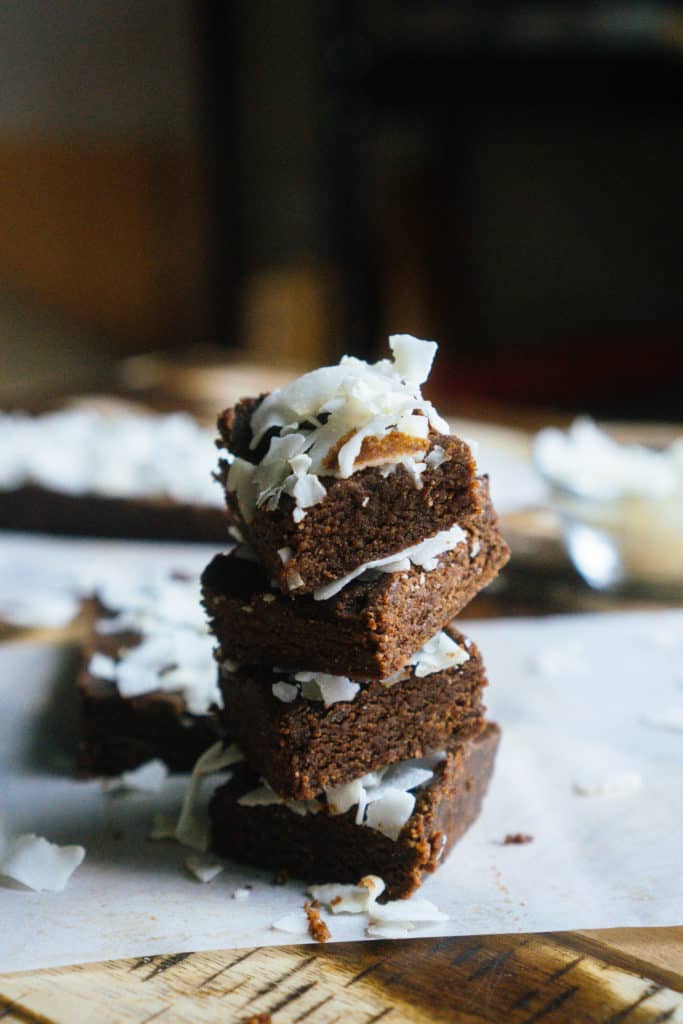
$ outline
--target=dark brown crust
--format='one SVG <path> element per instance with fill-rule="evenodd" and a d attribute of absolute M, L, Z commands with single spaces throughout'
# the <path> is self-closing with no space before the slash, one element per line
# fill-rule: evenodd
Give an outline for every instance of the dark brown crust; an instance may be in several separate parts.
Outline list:
<path fill-rule="evenodd" d="M 293 499 L 285 494 L 276 510 L 257 509 L 248 525 L 242 520 L 235 495 L 226 491 L 226 499 L 231 519 L 243 530 L 270 574 L 284 592 L 289 592 L 287 578 L 297 572 L 304 582 L 292 592 L 297 597 L 350 573 L 362 563 L 391 555 L 450 527 L 456 522 L 481 510 L 475 463 L 468 446 L 456 437 L 431 433 L 430 446 L 441 445 L 448 459 L 436 468 L 428 468 L 421 476 L 422 488 L 418 489 L 402 465 L 386 477 L 374 466 L 360 470 L 347 479 L 320 478 L 327 490 L 325 500 L 307 510 L 305 518 L 298 524 L 292 520 Z M 236 455 L 254 462 L 260 456 L 262 445 L 254 452 L 249 451 L 250 417 L 259 400 L 247 399 L 219 416 L 218 425 L 222 445 Z M 278 554 L 283 547 L 292 550 L 292 558 L 284 566 Z M 222 480 L 224 487 L 227 479 L 227 464 L 222 462 Z"/>
<path fill-rule="evenodd" d="M 468 543 L 445 555 L 436 569 L 426 574 L 414 566 L 408 573 L 380 574 L 372 581 L 354 581 L 338 594 L 325 601 L 315 601 L 309 594 L 292 600 L 270 584 L 267 572 L 260 565 L 234 554 L 216 556 L 202 576 L 204 603 L 225 657 L 241 663 L 276 665 L 299 670 L 303 668 L 348 676 L 354 679 L 384 679 L 401 669 L 410 655 L 460 612 L 471 599 L 496 576 L 509 557 L 509 549 L 499 532 L 495 512 L 489 498 L 487 478 L 481 478 L 482 512 L 461 524 L 468 534 Z M 469 552 L 473 543 L 479 542 L 479 551 L 472 559 Z"/>
<path fill-rule="evenodd" d="M 218 737 L 218 725 L 212 715 L 189 715 L 181 694 L 158 691 L 131 698 L 121 698 L 114 683 L 97 679 L 88 672 L 87 666 L 95 650 L 115 658 L 123 649 L 135 646 L 141 638 L 134 633 L 95 636 L 84 649 L 81 669 L 76 680 L 81 709 L 82 735 L 78 767 L 81 775 L 116 775 L 135 768 L 153 758 L 161 758 L 172 771 L 190 771 L 197 759 Z"/>
<path fill-rule="evenodd" d="M 234 672 L 224 672 L 221 682 L 225 709 L 219 714 L 226 731 L 242 750 L 249 765 L 269 782 L 273 789 L 286 799 L 308 799 L 329 787 L 336 786 L 397 761 L 423 756 L 431 750 L 442 749 L 454 736 L 463 739 L 479 732 L 484 726 L 482 692 L 488 682 L 477 646 L 468 641 L 470 658 L 462 666 L 418 678 L 410 671 L 407 678 L 390 685 L 375 681 L 363 686 L 353 701 L 339 702 L 326 707 L 322 702 L 299 699 L 287 704 L 273 695 L 272 684 L 287 677 L 266 667 L 242 668 Z M 452 629 L 448 630 L 459 643 L 466 642 L 462 634 Z"/>
<path fill-rule="evenodd" d="M 407 898 L 422 884 L 425 873 L 434 871 L 478 816 L 491 775 L 500 734 L 497 724 L 489 723 L 477 737 L 453 746 L 446 760 L 437 766 L 433 780 L 419 792 L 414 812 L 395 841 L 372 829 L 354 825 L 355 807 L 344 815 L 332 816 L 323 811 L 315 815 L 298 815 L 281 805 L 242 807 L 236 801 L 257 783 L 256 775 L 241 765 L 231 780 L 214 794 L 209 809 L 212 833 L 212 847 L 215 852 L 238 861 L 272 869 L 284 868 L 293 876 L 312 882 L 357 883 L 366 874 L 382 876 L 388 887 L 382 899 Z"/>
<path fill-rule="evenodd" d="M 36 531 L 64 535 L 173 541 L 224 542 L 228 539 L 225 511 L 219 508 L 176 503 L 169 500 L 154 500 L 109 498 L 92 495 L 71 495 L 28 484 L 15 490 L 0 492 L 0 529 L 19 529 L 23 531 Z"/>

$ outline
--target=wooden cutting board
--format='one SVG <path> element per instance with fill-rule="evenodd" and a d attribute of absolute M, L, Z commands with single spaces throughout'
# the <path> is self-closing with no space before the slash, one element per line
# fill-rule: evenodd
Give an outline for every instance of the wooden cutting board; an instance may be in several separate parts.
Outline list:
<path fill-rule="evenodd" d="M 232 950 L 147 957 L 0 976 L 0 1019 L 5 1024 L 110 1024 L 148 1024 L 159 1019 L 165 1024 L 227 1024 L 234 1022 L 286 1024 L 371 1024 L 382 1021 L 527 1024 L 539 1021 L 558 1024 L 660 1024 L 683 1021 L 683 927 L 552 934 L 423 939 Z"/>

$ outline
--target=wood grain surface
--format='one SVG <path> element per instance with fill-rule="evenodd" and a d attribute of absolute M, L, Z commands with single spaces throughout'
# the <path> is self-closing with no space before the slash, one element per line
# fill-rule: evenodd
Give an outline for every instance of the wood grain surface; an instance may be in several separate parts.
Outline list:
<path fill-rule="evenodd" d="M 165 1024 L 245 1022 L 256 1024 L 334 1024 L 369 1024 L 380 1021 L 534 1024 L 539 1021 L 567 1024 L 659 1024 L 683 1020 L 683 929 L 639 929 L 639 942 L 622 945 L 619 932 L 578 933 L 426 939 L 252 949 L 157 956 L 0 976 L 0 1019 L 4 1022 L 48 1022 L 52 1024 L 143 1024 L 161 1019 Z M 674 951 L 668 963 L 648 956 L 647 948 L 661 949 L 662 943 Z"/>

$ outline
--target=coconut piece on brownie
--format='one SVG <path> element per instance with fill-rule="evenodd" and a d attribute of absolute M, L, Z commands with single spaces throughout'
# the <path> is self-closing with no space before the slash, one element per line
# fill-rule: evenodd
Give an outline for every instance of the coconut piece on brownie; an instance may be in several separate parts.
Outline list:
<path fill-rule="evenodd" d="M 401 335 L 389 339 L 394 358 L 372 364 L 346 356 L 336 366 L 318 369 L 259 399 L 245 399 L 219 417 L 220 446 L 227 450 L 220 465 L 229 512 L 282 590 L 296 596 L 314 591 L 370 566 L 399 555 L 434 536 L 452 530 L 462 518 L 481 509 L 474 459 L 466 443 L 449 435 L 449 427 L 420 392 L 436 351 L 436 344 Z"/>

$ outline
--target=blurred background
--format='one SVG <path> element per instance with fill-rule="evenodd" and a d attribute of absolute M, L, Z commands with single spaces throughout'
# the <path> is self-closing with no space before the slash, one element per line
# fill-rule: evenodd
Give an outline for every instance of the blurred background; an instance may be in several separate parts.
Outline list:
<path fill-rule="evenodd" d="M 372 358 L 382 353 L 389 332 L 404 331 L 441 341 L 432 392 L 444 404 L 468 414 L 493 407 L 586 411 L 598 416 L 663 420 L 681 418 L 683 370 L 683 3 L 471 3 L 440 0 L 237 0 L 233 3 L 180 0 L 8 0 L 0 6 L 0 398 L 5 404 L 73 390 L 143 388 L 159 380 L 160 366 L 212 367 L 221 361 L 298 368 L 335 360 L 343 350 Z"/>

